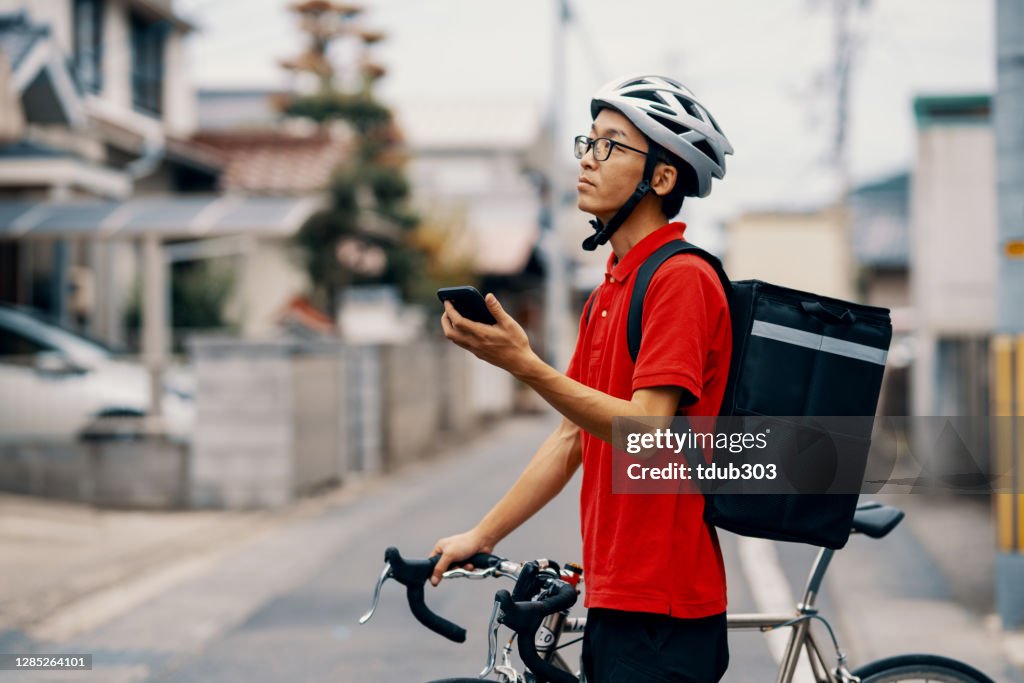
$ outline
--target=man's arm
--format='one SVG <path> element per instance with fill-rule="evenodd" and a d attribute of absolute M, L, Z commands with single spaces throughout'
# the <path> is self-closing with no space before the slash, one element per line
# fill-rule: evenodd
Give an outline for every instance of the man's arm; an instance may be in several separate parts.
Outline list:
<path fill-rule="evenodd" d="M 683 388 L 672 386 L 645 388 L 634 392 L 630 400 L 619 399 L 589 387 L 561 373 L 545 363 L 533 352 L 526 334 L 520 325 L 505 312 L 492 294 L 488 294 L 485 300 L 490 311 L 498 322 L 494 325 L 477 323 L 462 317 L 449 302 L 445 302 L 446 311 L 442 318 L 442 324 L 446 337 L 483 360 L 506 370 L 530 386 L 565 417 L 591 434 L 610 443 L 612 439 L 612 418 L 619 417 L 674 416 L 683 397 Z"/>
<path fill-rule="evenodd" d="M 442 554 L 431 578 L 432 585 L 437 585 L 452 562 L 468 557 L 479 552 L 491 553 L 496 544 L 540 510 L 562 490 L 580 466 L 582 454 L 579 426 L 564 418 L 561 423 L 539 448 L 514 485 L 474 528 L 461 534 L 441 539 L 435 545 L 431 555 Z"/>

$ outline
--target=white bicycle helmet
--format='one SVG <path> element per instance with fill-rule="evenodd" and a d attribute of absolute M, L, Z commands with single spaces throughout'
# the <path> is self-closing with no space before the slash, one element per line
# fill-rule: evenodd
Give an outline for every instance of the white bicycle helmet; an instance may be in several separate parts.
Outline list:
<path fill-rule="evenodd" d="M 692 194 L 703 198 L 711 192 L 712 177 L 722 179 L 725 173 L 725 155 L 734 153 L 731 145 L 710 114 L 686 87 L 671 78 L 653 75 L 638 75 L 616 79 L 601 87 L 591 99 L 591 114 L 595 120 L 601 109 L 608 107 L 622 113 L 655 145 L 681 160 L 692 169 L 696 186 Z M 596 217 L 590 223 L 596 233 L 583 242 L 583 248 L 589 252 L 606 243 L 651 189 L 650 183 L 660 154 L 648 154 L 641 180 L 633 194 L 606 224 Z"/>
<path fill-rule="evenodd" d="M 681 159 L 692 167 L 696 176 L 698 198 L 710 194 L 712 177 L 720 179 L 725 176 L 725 154 L 733 154 L 733 148 L 707 109 L 698 101 L 690 90 L 677 81 L 663 76 L 651 75 L 637 75 L 618 78 L 602 86 L 594 95 L 591 102 L 591 114 L 595 119 L 602 108 L 609 107 L 625 115 L 640 131 L 667 151 Z"/>

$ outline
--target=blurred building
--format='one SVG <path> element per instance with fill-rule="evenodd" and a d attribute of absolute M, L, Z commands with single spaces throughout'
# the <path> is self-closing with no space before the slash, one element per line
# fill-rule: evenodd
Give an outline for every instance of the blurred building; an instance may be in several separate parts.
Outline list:
<path fill-rule="evenodd" d="M 909 224 L 910 202 L 910 172 L 903 171 L 853 188 L 849 198 L 850 214 L 850 237 L 858 273 L 859 299 L 868 304 L 893 309 L 895 327 L 900 328 L 909 316 L 907 308 L 910 303 L 909 265 L 910 261 Z"/>
<path fill-rule="evenodd" d="M 410 161 L 408 171 L 417 207 L 428 219 L 434 215 L 449 220 L 461 220 L 468 230 L 467 237 L 472 243 L 471 255 L 475 270 L 481 275 L 508 276 L 523 272 L 537 243 L 541 203 L 536 185 L 526 173 L 526 156 L 539 133 L 541 122 L 538 107 L 522 100 L 506 101 L 473 99 L 465 101 L 426 101 L 402 103 L 395 109 L 409 144 Z"/>
<path fill-rule="evenodd" d="M 857 301 L 890 309 L 893 327 L 893 336 L 888 356 L 878 410 L 881 415 L 904 416 L 910 414 L 909 377 L 914 345 L 910 282 L 910 173 L 904 171 L 863 184 L 853 189 L 849 195 L 850 218 L 850 238 L 857 271 Z"/>
<path fill-rule="evenodd" d="M 989 394 L 987 340 L 995 326 L 997 273 L 997 228 L 994 136 L 991 127 L 991 99 L 988 95 L 918 97 L 914 103 L 917 126 L 917 155 L 915 160 L 910 217 L 911 290 L 916 336 L 912 391 L 914 415 L 987 415 Z"/>
<path fill-rule="evenodd" d="M 0 0 L 0 274 L 0 300 L 39 308 L 115 344 L 125 341 L 125 313 L 142 282 L 142 305 L 155 313 L 151 318 L 170 321 L 164 301 L 172 263 L 220 257 L 234 249 L 228 241 L 255 235 L 293 232 L 315 207 L 299 198 L 222 194 L 220 178 L 226 162 L 222 154 L 189 139 L 197 126 L 196 96 L 184 60 L 184 43 L 194 27 L 175 13 L 170 0 Z M 157 347 L 166 345 L 166 334 L 150 338 Z"/>
<path fill-rule="evenodd" d="M 225 195 L 296 198 L 315 206 L 324 205 L 331 175 L 349 156 L 353 148 L 352 136 L 327 128 L 282 125 L 279 121 L 275 127 L 263 127 L 239 110 L 240 122 L 235 128 L 229 128 L 226 113 L 219 120 L 220 128 L 206 128 L 206 103 L 201 92 L 200 128 L 192 137 L 193 141 L 217 152 L 225 161 L 218 187 Z M 244 337 L 266 336 L 279 329 L 283 315 L 287 317 L 291 302 L 309 290 L 309 279 L 293 239 L 294 231 L 254 236 L 237 246 L 237 281 L 227 305 L 227 314 Z M 301 224 L 291 223 L 296 231 Z"/>
<path fill-rule="evenodd" d="M 201 130 L 211 132 L 243 129 L 248 130 L 264 130 L 274 128 L 280 121 L 280 109 L 277 105 L 278 98 L 287 96 L 287 91 L 256 88 L 199 88 L 198 93 L 198 126 Z"/>
<path fill-rule="evenodd" d="M 732 280 L 759 279 L 780 285 L 843 299 L 854 298 L 851 248 L 838 208 L 826 207 L 821 209 L 804 211 L 759 211 L 742 214 L 726 225 L 726 252 L 724 265 Z"/>
<path fill-rule="evenodd" d="M 541 184 L 533 156 L 538 139 L 543 135 L 541 105 L 521 98 L 504 100 L 469 98 L 462 100 L 423 100 L 398 103 L 395 110 L 407 139 L 410 157 L 407 173 L 413 188 L 415 206 L 426 222 L 446 226 L 457 239 L 484 291 L 494 291 L 503 301 L 504 307 L 526 327 L 536 348 L 541 349 L 543 273 L 539 244 L 543 205 Z"/>
<path fill-rule="evenodd" d="M 271 89 L 204 88 L 198 91 L 199 126 L 191 140 L 218 152 L 226 162 L 218 187 L 227 194 L 252 194 L 275 197 L 299 197 L 326 207 L 332 176 L 356 151 L 357 141 L 350 127 L 342 121 L 322 126 L 308 120 L 283 117 L 281 104 L 289 94 Z M 260 337 L 282 327 L 298 325 L 308 331 L 314 328 L 303 323 L 304 293 L 309 290 L 309 279 L 299 249 L 293 244 L 293 233 L 261 236 L 247 244 L 248 258 L 239 266 L 240 280 L 228 304 L 228 312 L 244 336 Z M 394 286 L 346 287 L 337 323 L 345 340 L 356 343 L 398 343 L 412 339 L 422 330 L 423 314 L 403 304 Z M 384 226 L 368 208 L 363 219 L 366 230 L 390 235 L 391 226 Z M 350 256 L 345 250 L 358 244 L 354 239 L 339 247 L 339 258 Z"/>

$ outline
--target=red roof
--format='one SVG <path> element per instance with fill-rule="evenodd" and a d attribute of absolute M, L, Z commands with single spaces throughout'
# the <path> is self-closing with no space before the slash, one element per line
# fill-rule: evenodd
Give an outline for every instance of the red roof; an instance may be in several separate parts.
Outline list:
<path fill-rule="evenodd" d="M 227 160 L 220 181 L 222 191 L 284 195 L 316 193 L 326 188 L 333 173 L 350 155 L 353 146 L 345 139 L 323 130 L 304 135 L 273 131 L 213 131 L 201 132 L 192 137 L 195 142 L 215 150 Z"/>

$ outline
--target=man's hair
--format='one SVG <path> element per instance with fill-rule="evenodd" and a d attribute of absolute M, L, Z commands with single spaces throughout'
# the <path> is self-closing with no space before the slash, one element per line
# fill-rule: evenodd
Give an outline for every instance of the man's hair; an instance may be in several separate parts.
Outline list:
<path fill-rule="evenodd" d="M 676 181 L 672 189 L 665 195 L 660 197 L 662 211 L 667 219 L 671 219 L 678 214 L 686 196 L 694 196 L 698 194 L 698 181 L 696 173 L 692 167 L 680 158 L 668 152 L 662 147 L 648 138 L 648 149 L 655 152 L 657 161 L 665 163 L 676 169 Z"/>

